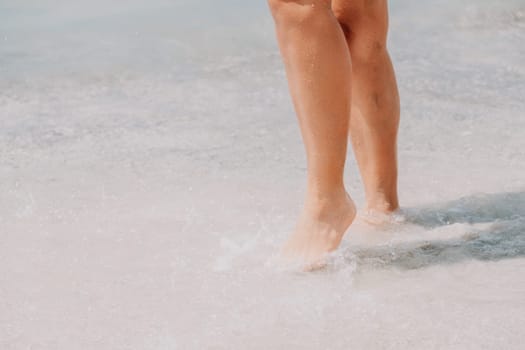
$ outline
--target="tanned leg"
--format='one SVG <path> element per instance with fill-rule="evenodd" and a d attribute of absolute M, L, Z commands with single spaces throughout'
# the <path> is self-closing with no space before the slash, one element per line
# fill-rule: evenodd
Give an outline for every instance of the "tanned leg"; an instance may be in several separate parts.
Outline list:
<path fill-rule="evenodd" d="M 399 98 L 396 80 L 393 68 L 386 46 L 388 23 L 387 0 L 334 0 L 333 9 L 344 31 L 353 62 L 352 81 L 353 92 L 352 99 L 352 110 L 350 122 L 350 133 L 355 155 L 359 166 L 366 193 L 368 211 L 388 214 L 399 208 L 397 188 L 397 136 L 399 121 Z"/>
<path fill-rule="evenodd" d="M 351 106 L 351 60 L 344 34 L 331 9 L 331 0 L 270 0 L 269 4 L 275 21 L 278 42 L 285 65 L 290 91 L 299 123 L 307 155 L 307 187 L 304 208 L 294 231 L 284 248 L 284 254 L 289 257 L 299 258 L 308 263 L 316 263 L 326 253 L 336 249 L 355 215 L 354 204 L 346 192 L 343 182 L 343 176 L 347 147 Z"/>

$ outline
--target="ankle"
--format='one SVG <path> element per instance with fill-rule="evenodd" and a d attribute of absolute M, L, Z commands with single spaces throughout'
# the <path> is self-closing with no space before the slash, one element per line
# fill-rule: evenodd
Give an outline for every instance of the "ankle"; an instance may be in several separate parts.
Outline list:
<path fill-rule="evenodd" d="M 347 210 L 349 205 L 353 207 L 353 202 L 343 186 L 342 188 L 333 189 L 329 191 L 320 191 L 310 188 L 307 190 L 304 208 L 312 214 L 321 215 L 333 213 L 338 209 Z"/>
<path fill-rule="evenodd" d="M 399 203 L 397 195 L 386 195 L 383 193 L 378 193 L 372 196 L 368 196 L 366 208 L 366 211 L 370 211 L 388 214 L 393 212 L 399 209 Z"/>

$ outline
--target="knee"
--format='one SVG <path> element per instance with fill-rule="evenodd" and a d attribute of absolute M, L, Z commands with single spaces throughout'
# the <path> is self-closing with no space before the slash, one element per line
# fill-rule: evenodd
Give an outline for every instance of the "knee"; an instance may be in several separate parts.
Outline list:
<path fill-rule="evenodd" d="M 372 35 L 368 36 L 358 37 L 350 41 L 349 45 L 352 61 L 356 66 L 361 65 L 373 65 L 379 62 L 383 62 L 384 57 L 387 53 L 386 41 L 386 37 L 375 37 Z"/>
<path fill-rule="evenodd" d="M 383 28 L 388 26 L 388 7 L 387 0 L 355 0 L 345 1 L 339 0 L 334 3 L 333 8 L 334 15 L 341 25 L 349 29 L 350 32 L 353 32 L 363 25 Z"/>
<path fill-rule="evenodd" d="M 320 11 L 325 11 L 330 9 L 331 0 L 268 0 L 268 4 L 274 19 L 277 25 L 288 24 L 297 24 L 306 22 L 310 19 L 315 18 Z"/>
<path fill-rule="evenodd" d="M 341 2 L 344 5 L 334 8 L 334 14 L 342 27 L 346 37 L 350 50 L 352 58 L 355 63 L 364 62 L 373 62 L 375 58 L 380 57 L 386 52 L 386 46 L 388 27 L 388 10 L 386 0 L 361 0 L 347 3 Z"/>

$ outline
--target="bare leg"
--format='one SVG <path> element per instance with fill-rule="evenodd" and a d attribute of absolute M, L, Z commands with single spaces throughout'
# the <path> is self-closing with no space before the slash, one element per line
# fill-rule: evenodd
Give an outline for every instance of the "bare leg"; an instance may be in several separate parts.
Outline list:
<path fill-rule="evenodd" d="M 270 5 L 275 21 L 278 41 L 285 65 L 291 94 L 300 126 L 307 155 L 308 169 L 307 188 L 304 208 L 295 231 L 283 249 L 285 255 L 303 259 L 308 263 L 315 262 L 325 254 L 337 248 L 346 230 L 354 219 L 355 213 L 354 204 L 346 192 L 343 181 L 343 176 L 348 140 L 351 93 L 351 67 L 350 56 L 343 32 L 332 11 L 330 0 L 269 0 Z"/>
<path fill-rule="evenodd" d="M 334 0 L 334 11 L 344 30 L 351 54 L 353 65 L 352 83 L 353 89 L 350 131 L 353 146 L 364 184 L 368 210 L 384 213 L 391 212 L 399 208 L 397 189 L 397 134 L 399 122 L 399 98 L 394 70 L 386 46 L 388 22 L 387 0 Z"/>

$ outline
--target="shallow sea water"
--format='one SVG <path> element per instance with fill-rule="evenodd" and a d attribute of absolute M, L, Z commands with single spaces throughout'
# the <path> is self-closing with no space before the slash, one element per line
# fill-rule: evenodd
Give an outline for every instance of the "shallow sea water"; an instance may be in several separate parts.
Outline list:
<path fill-rule="evenodd" d="M 525 180 L 525 3 L 521 1 L 432 1 L 398 0 L 391 4 L 390 50 L 397 72 L 402 102 L 402 119 L 399 142 L 400 190 L 404 221 L 379 231 L 356 221 L 326 269 L 313 273 L 282 271 L 271 264 L 272 257 L 293 227 L 304 194 L 305 158 L 266 4 L 239 0 L 167 1 L 28 1 L 0 0 L 0 349 L 522 349 L 525 338 Z M 363 191 L 350 149 L 345 183 L 359 206 L 363 205 Z"/>

